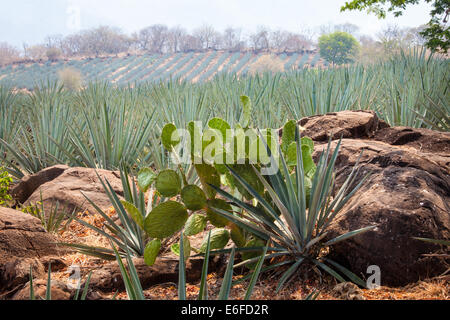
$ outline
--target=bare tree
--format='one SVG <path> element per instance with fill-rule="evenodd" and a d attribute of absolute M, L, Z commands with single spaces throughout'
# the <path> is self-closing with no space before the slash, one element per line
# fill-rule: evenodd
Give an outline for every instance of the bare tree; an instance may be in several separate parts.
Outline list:
<path fill-rule="evenodd" d="M 268 28 L 264 26 L 259 26 L 257 29 L 256 33 L 250 35 L 250 42 L 253 49 L 253 50 L 258 51 L 267 50 L 270 48 L 270 44 L 269 35 L 270 32 Z"/>
<path fill-rule="evenodd" d="M 182 44 L 183 42 L 183 38 L 187 36 L 187 31 L 183 28 L 179 26 L 177 26 L 172 28 L 168 31 L 167 42 L 167 47 L 169 52 L 173 52 L 175 53 L 181 51 Z"/>
<path fill-rule="evenodd" d="M 27 53 L 29 58 L 30 58 L 36 61 L 44 61 L 47 57 L 46 55 L 47 49 L 44 45 L 38 44 L 39 45 L 34 45 L 28 48 Z"/>
<path fill-rule="evenodd" d="M 168 27 L 164 25 L 160 24 L 156 24 L 145 28 L 140 31 L 138 35 L 138 39 L 141 49 L 151 52 L 158 53 L 162 53 L 165 46 L 168 40 Z"/>
<path fill-rule="evenodd" d="M 378 41 L 380 42 L 384 49 L 385 53 L 390 54 L 394 53 L 400 48 L 404 47 L 404 42 L 405 30 L 403 30 L 396 25 L 390 24 L 385 28 L 378 33 L 377 34 Z"/>
<path fill-rule="evenodd" d="M 0 66 L 11 63 L 19 59 L 20 55 L 19 51 L 14 47 L 5 42 L 0 42 Z"/>
<path fill-rule="evenodd" d="M 303 51 L 311 49 L 313 44 L 308 38 L 301 34 L 293 33 L 288 33 L 285 41 L 285 45 L 284 46 L 286 51 L 295 52 Z"/>
<path fill-rule="evenodd" d="M 202 45 L 199 39 L 189 34 L 186 34 L 181 40 L 180 50 L 184 52 L 193 51 L 197 51 L 202 49 Z"/>
<path fill-rule="evenodd" d="M 197 38 L 199 41 L 201 45 L 202 49 L 217 49 L 220 44 L 220 34 L 211 26 L 206 24 L 194 30 L 193 36 Z"/>
<path fill-rule="evenodd" d="M 286 31 L 282 30 L 277 30 L 270 33 L 270 41 L 271 49 L 275 51 L 282 52 L 286 51 L 287 40 L 290 36 L 290 33 Z"/>
<path fill-rule="evenodd" d="M 352 36 L 357 36 L 360 29 L 358 26 L 350 23 L 346 23 L 342 24 L 339 24 L 334 26 L 334 31 L 339 31 L 348 33 L 354 35 Z"/>
<path fill-rule="evenodd" d="M 129 48 L 129 43 L 128 39 L 125 35 L 121 33 L 119 29 L 109 27 L 105 26 L 100 26 L 100 27 L 93 29 L 87 31 L 82 34 L 82 53 L 93 54 L 97 57 L 103 54 L 117 54 L 125 51 Z"/>
<path fill-rule="evenodd" d="M 226 50 L 233 51 L 240 51 L 243 47 L 245 45 L 243 41 L 242 40 L 242 29 L 238 28 L 235 28 L 229 27 L 224 30 L 222 37 L 222 48 Z"/>

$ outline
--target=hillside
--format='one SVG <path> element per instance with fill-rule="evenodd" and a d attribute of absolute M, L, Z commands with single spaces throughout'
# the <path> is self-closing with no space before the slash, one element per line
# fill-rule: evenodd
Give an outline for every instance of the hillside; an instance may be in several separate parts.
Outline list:
<path fill-rule="evenodd" d="M 247 73 L 250 65 L 268 53 L 255 54 L 248 52 L 209 51 L 200 53 L 192 52 L 186 53 L 130 55 L 122 57 L 88 58 L 86 59 L 39 63 L 25 63 L 0 67 L 0 84 L 7 84 L 19 88 L 31 89 L 40 82 L 49 80 L 53 81 L 58 79 L 58 71 L 68 68 L 72 68 L 81 72 L 83 80 L 87 82 L 98 80 L 106 80 L 118 85 L 125 85 L 132 83 L 152 82 L 176 78 L 194 82 L 206 81 L 220 73 L 235 73 L 239 75 Z M 300 69 L 306 67 L 314 67 L 327 65 L 318 53 L 309 54 L 293 53 L 277 55 L 284 65 L 284 70 Z"/>

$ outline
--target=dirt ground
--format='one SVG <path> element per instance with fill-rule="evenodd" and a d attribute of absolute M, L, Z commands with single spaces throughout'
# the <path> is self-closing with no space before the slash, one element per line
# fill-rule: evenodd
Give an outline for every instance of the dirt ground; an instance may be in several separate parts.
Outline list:
<path fill-rule="evenodd" d="M 257 300 L 299 300 L 304 299 L 313 292 L 318 292 L 317 300 L 341 300 L 350 298 L 337 293 L 334 289 L 337 284 L 336 280 L 331 277 L 324 277 L 322 281 L 318 279 L 303 281 L 295 278 L 278 293 L 275 292 L 280 275 L 266 274 L 261 276 L 255 288 L 252 299 Z M 450 300 L 450 274 L 432 279 L 426 279 L 407 286 L 398 288 L 382 287 L 370 290 L 363 289 L 358 292 L 359 299 L 372 300 Z M 96 246 L 109 247 L 108 240 L 76 222 L 72 222 L 66 229 L 58 234 L 60 242 L 79 243 Z M 78 253 L 70 253 L 60 258 L 68 265 L 76 264 L 81 267 L 84 277 L 91 271 L 107 263 L 97 258 L 91 257 Z M 163 283 L 152 287 L 145 290 L 146 298 L 154 300 L 177 300 L 177 283 Z M 218 274 L 213 273 L 208 275 L 208 292 L 211 300 L 217 297 L 220 290 L 222 279 Z M 230 300 L 243 300 L 247 287 L 247 282 L 243 282 L 234 286 L 231 291 Z M 77 215 L 84 220 L 99 227 L 103 225 L 103 219 L 100 215 L 81 214 Z M 187 284 L 187 299 L 196 299 L 199 291 L 199 283 Z M 64 281 L 68 280 L 69 274 L 66 268 L 52 273 L 52 279 Z M 116 295 L 116 299 L 127 299 L 126 291 L 117 293 L 103 294 L 104 299 L 109 299 Z M 108 214 L 113 217 L 115 211 L 111 209 Z M 234 280 L 238 280 L 242 275 L 234 276 Z"/>

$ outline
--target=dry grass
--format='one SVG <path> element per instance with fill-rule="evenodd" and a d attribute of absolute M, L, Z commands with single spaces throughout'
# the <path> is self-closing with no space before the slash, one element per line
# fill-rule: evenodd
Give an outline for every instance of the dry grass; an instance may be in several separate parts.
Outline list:
<path fill-rule="evenodd" d="M 284 64 L 282 60 L 276 56 L 274 55 L 264 55 L 259 58 L 259 59 L 249 66 L 249 72 L 251 75 L 260 74 L 266 72 L 276 73 L 279 72 L 284 72 Z"/>
<path fill-rule="evenodd" d="M 82 77 L 81 72 L 75 69 L 71 68 L 66 68 L 58 72 L 59 79 L 66 89 L 75 91 L 81 89 L 82 87 Z"/>
<path fill-rule="evenodd" d="M 321 280 L 312 278 L 306 281 L 294 279 L 277 294 L 275 293 L 279 278 L 272 274 L 264 274 L 256 286 L 252 299 L 257 300 L 304 300 L 308 295 L 316 290 L 320 292 L 318 298 L 320 300 L 340 300 L 333 292 L 333 288 L 337 283 L 335 279 L 328 277 Z M 450 275 L 421 281 L 401 288 L 382 287 L 371 290 L 362 290 L 362 296 L 368 300 L 450 300 Z M 95 246 L 109 247 L 109 242 L 103 237 L 76 222 L 72 222 L 66 230 L 58 235 L 60 242 L 79 243 Z M 107 262 L 100 259 L 72 252 L 60 258 L 68 265 L 76 264 L 80 266 L 83 276 L 87 276 L 89 272 L 99 268 Z M 144 290 L 146 297 L 153 300 L 177 300 L 177 283 L 163 283 Z M 222 276 L 215 273 L 208 275 L 209 298 L 214 299 L 218 296 L 222 280 Z M 87 222 L 101 228 L 105 221 L 99 214 L 78 213 L 78 218 L 82 219 Z M 244 282 L 233 287 L 229 299 L 240 300 L 244 297 L 248 285 Z M 187 284 L 187 298 L 191 300 L 196 299 L 199 291 L 200 283 Z M 53 278 L 62 281 L 67 281 L 69 277 L 67 270 L 52 273 Z M 117 299 L 127 299 L 126 292 L 122 292 L 117 295 Z M 107 211 L 108 216 L 114 217 L 115 213 L 112 208 Z M 113 293 L 104 295 L 105 299 L 111 298 Z M 235 275 L 234 280 L 239 279 L 243 275 Z"/>

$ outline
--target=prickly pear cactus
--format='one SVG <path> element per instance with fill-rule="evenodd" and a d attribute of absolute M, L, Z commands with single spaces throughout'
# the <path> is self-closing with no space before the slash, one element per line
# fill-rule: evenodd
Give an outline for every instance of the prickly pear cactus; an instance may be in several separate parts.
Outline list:
<path fill-rule="evenodd" d="M 300 150 L 304 170 L 307 201 L 316 167 L 312 158 L 314 143 L 310 138 L 302 137 L 300 147 L 296 143 L 297 120 L 289 120 L 282 129 L 281 142 L 277 131 L 276 135 L 268 129 L 261 131 L 257 143 L 257 162 L 250 164 L 253 159 L 250 150 L 251 145 L 244 132 L 251 124 L 252 102 L 247 96 L 241 96 L 243 111 L 239 120 L 234 129 L 236 129 L 234 137 L 228 137 L 231 127 L 224 119 L 212 118 L 205 129 L 196 122 L 189 122 L 186 127 L 191 137 L 197 139 L 195 144 L 191 143 L 188 155 L 195 175 L 187 177 L 180 165 L 177 171 L 168 169 L 157 173 L 150 168 L 144 168 L 139 171 L 137 181 L 139 189 L 145 193 L 153 186 L 157 191 L 151 212 L 147 215 L 141 212 L 132 204 L 123 201 L 124 207 L 136 223 L 143 228 L 151 239 L 146 248 L 145 256 L 147 264 L 153 264 L 159 252 L 162 239 L 172 236 L 181 230 L 185 245 L 184 251 L 188 258 L 191 251 L 204 252 L 207 240 L 204 241 L 200 249 L 190 247 L 189 237 L 196 235 L 204 231 L 208 223 L 216 227 L 211 234 L 211 249 L 220 249 L 226 246 L 231 239 L 237 247 L 265 246 L 263 241 L 244 231 L 223 214 L 218 213 L 217 209 L 224 210 L 229 216 L 234 214 L 231 204 L 220 198 L 215 188 L 228 188 L 241 200 L 263 209 L 258 201 L 248 192 L 247 188 L 253 189 L 271 205 L 271 198 L 255 171 L 260 171 L 269 158 L 260 151 L 279 149 L 284 154 L 294 187 L 297 188 L 297 177 L 292 173 L 298 164 Z M 182 141 L 174 124 L 170 123 L 163 127 L 161 135 L 162 144 L 168 152 L 174 154 L 174 159 L 179 159 L 176 148 Z M 243 260 L 258 256 L 261 252 L 242 253 Z M 180 253 L 176 243 L 171 249 L 175 253 Z M 171 198 L 171 201 L 161 202 L 163 198 Z M 267 220 L 274 220 L 273 216 L 267 216 Z M 238 140 L 243 142 L 238 149 Z M 227 165 L 226 159 L 234 162 Z M 210 155 L 207 160 L 205 154 Z"/>
<path fill-rule="evenodd" d="M 183 205 L 178 202 L 172 201 L 168 201 L 161 204 L 154 208 L 146 218 L 144 222 L 144 229 L 149 236 L 153 238 L 163 239 L 167 237 L 171 236 L 178 231 L 182 229 L 188 218 L 188 213 L 187 209 Z"/>
<path fill-rule="evenodd" d="M 162 196 L 167 197 L 172 197 L 177 195 L 181 190 L 181 180 L 178 174 L 173 170 L 164 170 L 157 175 L 156 182 L 156 189 Z"/>

